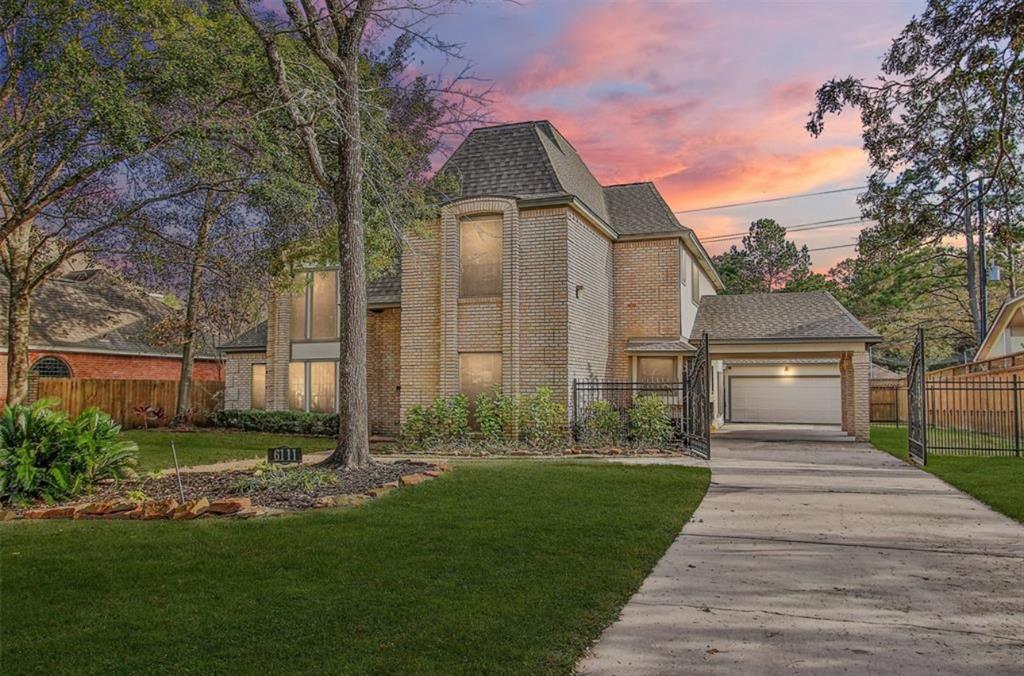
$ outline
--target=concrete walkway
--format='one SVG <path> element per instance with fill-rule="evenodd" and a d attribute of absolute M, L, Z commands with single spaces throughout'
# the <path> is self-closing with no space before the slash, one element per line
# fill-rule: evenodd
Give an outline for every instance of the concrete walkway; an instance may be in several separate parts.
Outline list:
<path fill-rule="evenodd" d="M 1024 674 L 1024 526 L 998 514 L 932 476 L 824 427 L 776 430 L 747 427 L 714 437 L 711 487 L 702 505 L 613 625 L 607 629 L 577 669 L 584 674 L 925 674 Z"/>

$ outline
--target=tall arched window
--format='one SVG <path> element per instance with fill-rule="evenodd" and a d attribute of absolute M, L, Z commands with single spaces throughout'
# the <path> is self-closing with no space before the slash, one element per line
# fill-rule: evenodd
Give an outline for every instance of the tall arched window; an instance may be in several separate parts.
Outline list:
<path fill-rule="evenodd" d="M 71 370 L 65 361 L 56 357 L 49 356 L 41 358 L 35 362 L 31 368 L 32 372 L 41 378 L 71 378 Z"/>

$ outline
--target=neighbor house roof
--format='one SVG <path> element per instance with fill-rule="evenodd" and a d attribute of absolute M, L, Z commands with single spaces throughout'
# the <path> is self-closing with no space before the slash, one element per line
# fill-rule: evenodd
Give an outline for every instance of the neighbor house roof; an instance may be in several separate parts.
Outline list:
<path fill-rule="evenodd" d="M 1000 307 L 996 315 L 991 322 L 985 336 L 977 350 L 973 361 L 985 361 L 997 339 L 1003 332 L 1017 310 L 1024 307 L 1024 294 L 1006 299 Z"/>
<path fill-rule="evenodd" d="M 870 342 L 880 342 L 880 337 L 861 323 L 828 292 L 770 293 L 706 296 L 702 296 L 690 340 L 698 340 L 705 331 L 712 342 L 723 343 L 811 341 L 822 340 L 852 340 Z"/>
<path fill-rule="evenodd" d="M 383 276 L 371 281 L 367 285 L 367 303 L 370 308 L 392 307 L 400 304 L 401 296 L 401 274 L 396 272 Z M 223 352 L 239 352 L 262 351 L 266 349 L 267 341 L 267 322 L 263 321 L 219 347 Z"/>
<path fill-rule="evenodd" d="M 134 355 L 180 356 L 180 344 L 161 342 L 155 335 L 156 325 L 172 317 L 175 311 L 168 305 L 108 271 L 101 269 L 89 269 L 70 272 L 43 282 L 33 291 L 31 299 L 29 344 L 31 348 L 63 351 L 118 353 Z M 6 303 L 9 293 L 7 279 L 0 278 L 0 302 Z M 200 348 L 200 357 L 212 358 L 216 356 L 212 348 Z M 0 312 L 0 332 L 7 333 L 7 317 Z"/>
<path fill-rule="evenodd" d="M 869 379 L 874 380 L 890 380 L 905 379 L 907 374 L 893 371 L 879 364 L 873 363 L 872 362 L 869 373 Z"/>
<path fill-rule="evenodd" d="M 685 340 L 675 339 L 643 338 L 633 338 L 627 340 L 625 348 L 626 352 L 666 352 L 670 353 L 685 352 L 694 352 L 695 348 Z"/>

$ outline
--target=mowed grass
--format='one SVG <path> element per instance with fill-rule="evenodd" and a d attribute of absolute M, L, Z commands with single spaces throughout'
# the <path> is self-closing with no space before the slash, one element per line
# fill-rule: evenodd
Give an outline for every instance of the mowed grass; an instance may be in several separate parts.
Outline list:
<path fill-rule="evenodd" d="M 438 480 L 399 491 L 357 509 L 319 511 L 253 521 L 137 522 L 13 522 L 0 525 L 2 567 L 0 621 L 4 673 L 179 674 L 251 673 L 418 674 L 570 673 L 582 651 L 616 615 L 693 513 L 709 485 L 709 472 L 701 468 L 548 462 L 497 462 L 462 465 Z"/>
<path fill-rule="evenodd" d="M 925 470 L 983 502 L 997 511 L 1018 521 L 1024 522 L 1024 459 L 1018 457 L 948 456 L 929 454 Z M 902 459 L 907 460 L 907 429 L 875 426 L 871 431 L 871 442 L 878 448 Z"/>
<path fill-rule="evenodd" d="M 240 459 L 265 458 L 269 448 L 280 446 L 302 447 L 304 454 L 334 448 L 335 441 L 331 438 L 212 430 L 205 430 L 193 432 L 173 432 L 162 430 L 130 430 L 122 433 L 123 438 L 136 442 L 139 447 L 139 467 L 142 472 L 173 467 L 174 463 L 170 444 L 174 443 L 181 466 L 195 466 Z"/>

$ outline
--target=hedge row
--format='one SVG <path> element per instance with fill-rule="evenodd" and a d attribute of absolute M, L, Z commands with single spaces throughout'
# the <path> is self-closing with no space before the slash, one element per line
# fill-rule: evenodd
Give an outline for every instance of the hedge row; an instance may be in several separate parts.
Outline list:
<path fill-rule="evenodd" d="M 209 413 L 207 425 L 214 427 L 239 429 L 247 431 L 289 434 L 298 434 L 333 437 L 337 435 L 339 424 L 338 414 L 299 412 L 295 411 L 236 410 L 223 410 Z"/>

